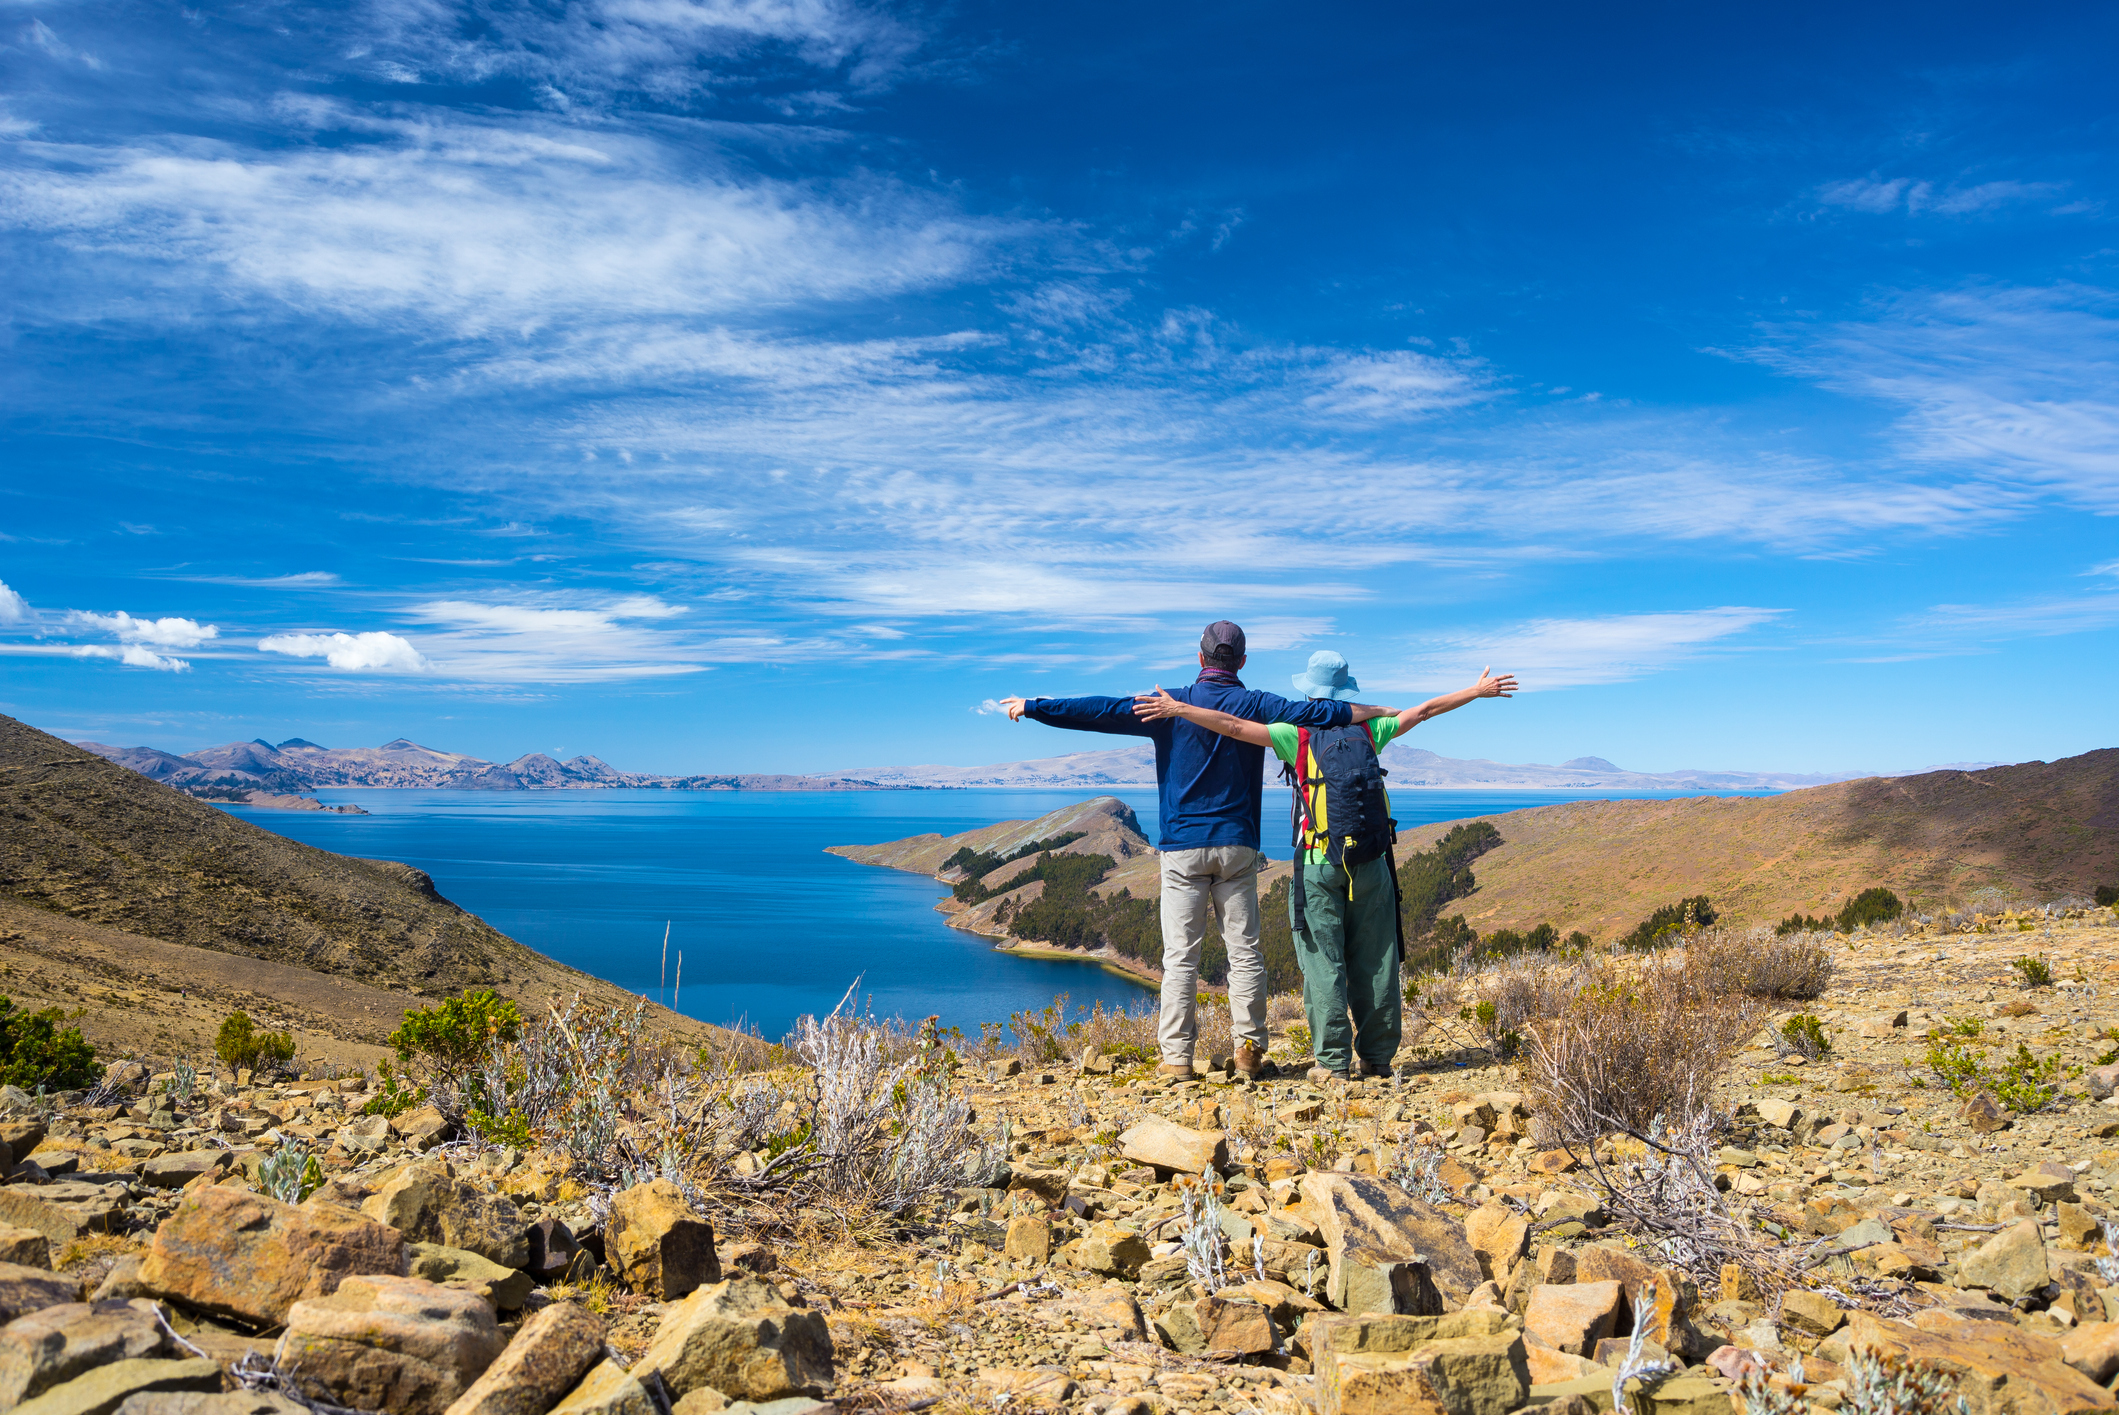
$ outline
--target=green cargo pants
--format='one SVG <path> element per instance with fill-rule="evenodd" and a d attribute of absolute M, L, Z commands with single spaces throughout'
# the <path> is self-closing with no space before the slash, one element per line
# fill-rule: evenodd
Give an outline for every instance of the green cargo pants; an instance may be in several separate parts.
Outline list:
<path fill-rule="evenodd" d="M 1350 894 L 1348 873 L 1339 865 L 1306 863 L 1301 867 L 1306 913 L 1305 926 L 1295 930 L 1295 946 L 1304 981 L 1304 1002 L 1317 1066 L 1347 1072 L 1354 1055 L 1376 1068 L 1391 1065 L 1401 1042 L 1402 1020 L 1394 886 L 1385 859 L 1379 858 L 1353 868 Z"/>

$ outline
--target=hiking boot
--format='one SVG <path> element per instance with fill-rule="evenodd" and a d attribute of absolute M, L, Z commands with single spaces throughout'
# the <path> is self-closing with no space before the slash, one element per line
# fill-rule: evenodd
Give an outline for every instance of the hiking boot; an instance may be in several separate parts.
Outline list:
<path fill-rule="evenodd" d="M 1315 1066 L 1308 1071 L 1306 1079 L 1313 1084 L 1321 1085 L 1331 1081 L 1348 1081 L 1348 1072 L 1338 1071 L 1321 1066 Z"/>
<path fill-rule="evenodd" d="M 1394 1073 L 1391 1065 L 1374 1063 L 1363 1060 L 1356 1060 L 1354 1074 L 1363 1078 L 1377 1078 L 1390 1079 Z"/>
<path fill-rule="evenodd" d="M 1274 1067 L 1267 1061 L 1264 1049 L 1252 1042 L 1246 1041 L 1237 1046 L 1233 1060 L 1233 1066 L 1236 1074 L 1252 1081 L 1264 1079 L 1272 1074 Z"/>
<path fill-rule="evenodd" d="M 1157 1076 L 1167 1081 L 1189 1080 L 1195 1078 L 1192 1064 L 1188 1062 L 1181 1064 L 1164 1063 L 1157 1067 Z"/>

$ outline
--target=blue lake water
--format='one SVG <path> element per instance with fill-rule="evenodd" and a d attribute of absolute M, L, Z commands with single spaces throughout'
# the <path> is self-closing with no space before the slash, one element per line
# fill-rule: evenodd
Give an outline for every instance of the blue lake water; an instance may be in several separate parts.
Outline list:
<path fill-rule="evenodd" d="M 829 845 L 884 842 L 926 832 L 950 834 L 1005 820 L 1031 818 L 1088 796 L 1084 791 L 684 792 L 645 790 L 519 792 L 347 789 L 318 792 L 325 804 L 358 803 L 369 816 L 230 808 L 234 814 L 291 838 L 339 853 L 403 861 L 429 873 L 443 895 L 539 952 L 629 989 L 672 1000 L 658 979 L 665 921 L 670 925 L 670 972 L 684 964 L 676 1005 L 687 1015 L 713 1023 L 745 1022 L 778 1039 L 803 1012 L 827 1012 L 859 978 L 861 998 L 880 1015 L 933 1015 L 967 1031 L 1068 993 L 1075 1004 L 1138 1002 L 1147 990 L 1090 964 L 1016 958 L 947 925 L 933 906 L 945 891 L 930 878 L 855 863 L 823 852 Z M 1402 826 L 1463 818 L 1610 793 L 1408 791 L 1392 801 Z M 1265 816 L 1268 853 L 1284 860 L 1287 796 L 1269 791 Z M 1133 807 L 1151 841 L 1157 832 L 1153 791 L 1112 792 Z"/>

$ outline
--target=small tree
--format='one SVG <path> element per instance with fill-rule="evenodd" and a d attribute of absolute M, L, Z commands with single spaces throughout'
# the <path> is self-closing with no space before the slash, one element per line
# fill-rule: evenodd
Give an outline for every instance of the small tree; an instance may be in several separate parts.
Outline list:
<path fill-rule="evenodd" d="M 1884 887 L 1871 887 L 1858 895 L 1841 909 L 1836 921 L 1841 932 L 1851 932 L 1860 926 L 1891 921 L 1903 913 L 1904 905 L 1895 893 Z"/>
<path fill-rule="evenodd" d="M 85 1041 L 77 1027 L 62 1027 L 65 1015 L 57 1006 L 33 1012 L 17 1008 L 8 997 L 0 997 L 0 1083 L 31 1089 L 41 1086 L 51 1089 L 74 1089 L 94 1083 L 98 1075 L 94 1047 Z"/>
<path fill-rule="evenodd" d="M 513 1043 L 520 1038 L 524 1021 L 515 1003 L 483 987 L 446 1001 L 437 1007 L 407 1011 L 402 1025 L 387 1038 L 401 1062 L 409 1064 L 417 1058 L 434 1081 L 454 1087 L 482 1064 L 492 1045 Z"/>
<path fill-rule="evenodd" d="M 246 1013 L 239 1011 L 227 1016 L 216 1034 L 215 1055 L 234 1072 L 247 1069 L 254 1072 L 264 1067 L 284 1065 L 294 1058 L 296 1047 L 291 1032 L 259 1032 Z"/>

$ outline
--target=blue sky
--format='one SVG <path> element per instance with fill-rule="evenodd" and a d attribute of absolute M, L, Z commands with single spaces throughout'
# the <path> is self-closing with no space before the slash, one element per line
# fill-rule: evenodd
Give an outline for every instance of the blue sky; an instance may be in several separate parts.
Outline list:
<path fill-rule="evenodd" d="M 2113 744 L 2119 600 L 2119 237 L 2111 6 L 1675 6 L 860 5 L 850 0 L 599 0 L 569 5 L 394 0 L 206 7 L 0 2 L 0 370 L 0 710 L 67 736 L 178 749 L 255 736 L 366 745 L 400 736 L 487 756 L 589 752 L 637 770 L 792 770 L 1012 759 L 1100 745 L 980 711 L 1006 693 L 1117 692 L 1185 678 L 1201 624 L 1226 615 L 1252 632 L 1251 682 L 1280 688 L 1316 647 L 1345 652 L 1373 696 L 1398 704 L 1504 667 L 1533 691 L 1422 728 L 1432 750 L 1522 762 L 1597 753 L 1628 766 L 1838 770 L 2061 756 Z"/>

